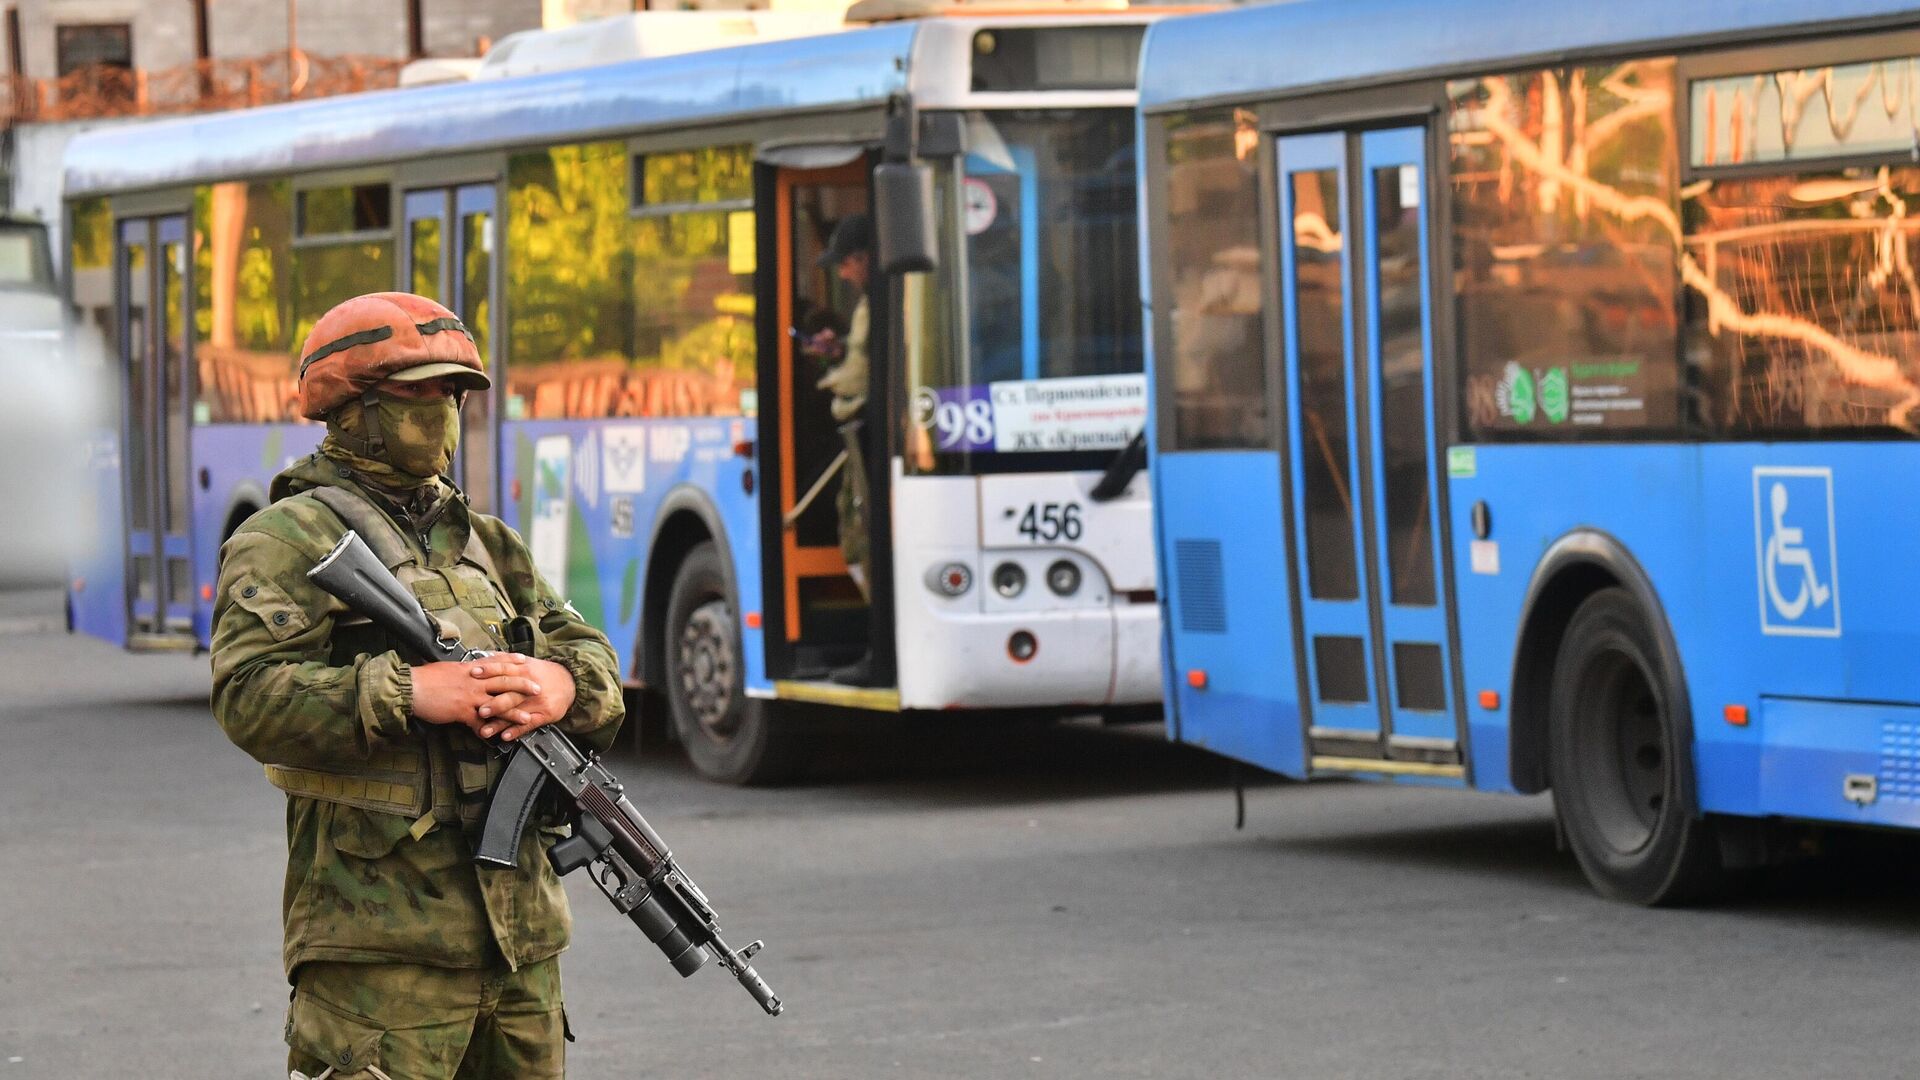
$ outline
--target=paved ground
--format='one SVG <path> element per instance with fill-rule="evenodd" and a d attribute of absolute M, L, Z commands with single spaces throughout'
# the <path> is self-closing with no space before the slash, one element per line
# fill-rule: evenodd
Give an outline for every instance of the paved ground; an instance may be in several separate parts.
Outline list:
<path fill-rule="evenodd" d="M 1912 974 L 1920 955 L 1914 844 L 1877 841 L 1778 876 L 1745 902 L 1709 911 L 1647 913 L 1594 899 L 1555 844 L 1545 802 L 1353 784 L 1260 786 L 1249 793 L 1248 829 L 1236 833 L 1220 762 L 1161 743 L 1152 732 L 1068 728 L 877 739 L 825 781 L 777 791 L 741 791 L 704 785 L 666 754 L 618 761 L 634 795 L 715 900 L 736 943 L 766 937 L 760 969 L 791 1004 L 788 1016 L 767 1020 L 731 981 L 711 969 L 684 981 L 582 882 L 573 883 L 578 942 L 566 961 L 576 1077 L 1368 1077 L 1820 1077 L 1911 1074 Z M 0 1078 L 284 1076 L 279 1030 L 287 992 L 277 964 L 282 800 L 206 716 L 203 659 L 128 656 L 91 641 L 42 632 L 0 635 L 15 682 L 0 718 Z"/>

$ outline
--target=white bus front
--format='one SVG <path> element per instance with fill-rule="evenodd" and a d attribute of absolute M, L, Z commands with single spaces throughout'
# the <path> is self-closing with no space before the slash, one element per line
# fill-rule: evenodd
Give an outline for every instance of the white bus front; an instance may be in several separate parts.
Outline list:
<path fill-rule="evenodd" d="M 893 463 L 891 521 L 899 693 L 903 708 L 1108 707 L 1155 703 L 1160 697 L 1158 631 L 1147 484 L 1134 442 L 1147 418 L 1138 309 L 1133 119 L 1129 108 L 1054 102 L 1042 107 L 964 111 L 964 153 L 935 172 L 943 261 L 936 273 L 908 276 L 903 284 L 903 403 Z"/>

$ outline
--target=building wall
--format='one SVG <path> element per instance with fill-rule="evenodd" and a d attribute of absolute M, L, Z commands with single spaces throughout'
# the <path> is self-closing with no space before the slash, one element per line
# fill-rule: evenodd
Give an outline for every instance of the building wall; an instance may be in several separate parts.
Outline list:
<path fill-rule="evenodd" d="M 73 24 L 126 23 L 131 26 L 133 66 L 154 70 L 176 67 L 195 61 L 194 0 L 20 0 L 2 5 L 19 11 L 24 74 L 37 79 L 57 76 L 56 26 Z M 300 49 L 314 56 L 363 55 L 403 58 L 408 54 L 407 0 L 293 0 L 295 36 Z M 495 41 L 511 32 L 543 26 L 543 0 L 423 0 L 425 49 L 432 56 L 474 56 L 480 40 Z M 209 51 L 214 58 L 251 58 L 287 48 L 289 0 L 207 0 Z M 562 6 L 609 7 L 631 8 L 617 0 L 564 0 Z M 0 23 L 0 50 L 11 48 Z"/>
<path fill-rule="evenodd" d="M 136 67 L 165 68 L 191 62 L 195 57 L 191 0 L 23 0 L 14 6 L 20 11 L 24 73 L 32 78 L 51 78 L 57 76 L 56 26 L 72 24 L 126 23 L 131 25 L 133 62 Z"/>

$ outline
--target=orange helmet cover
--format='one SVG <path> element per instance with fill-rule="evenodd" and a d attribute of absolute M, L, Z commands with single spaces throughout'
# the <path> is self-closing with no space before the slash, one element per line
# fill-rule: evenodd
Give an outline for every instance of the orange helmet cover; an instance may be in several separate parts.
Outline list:
<path fill-rule="evenodd" d="M 356 398 L 377 383 L 408 369 L 430 364 L 442 369 L 433 374 L 457 377 L 465 389 L 486 389 L 491 383 L 470 332 L 451 310 L 428 298 L 400 291 L 365 294 L 345 301 L 328 310 L 313 327 L 302 348 L 299 375 L 300 410 L 307 419 L 321 420 L 341 405 Z"/>

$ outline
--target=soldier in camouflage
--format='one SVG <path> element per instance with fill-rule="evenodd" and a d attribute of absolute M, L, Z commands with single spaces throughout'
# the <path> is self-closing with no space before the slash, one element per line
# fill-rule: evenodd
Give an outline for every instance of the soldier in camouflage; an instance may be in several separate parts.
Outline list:
<path fill-rule="evenodd" d="M 606 748 L 623 717 L 620 679 L 611 646 L 541 578 L 521 537 L 497 518 L 472 511 L 444 475 L 457 443 L 459 395 L 490 385 L 471 337 L 451 311 L 419 296 L 387 292 L 354 298 L 322 316 L 302 348 L 302 413 L 328 425 L 321 449 L 275 478 L 271 506 L 249 519 L 223 547 L 213 633 L 213 712 L 232 741 L 265 765 L 268 779 L 287 792 L 288 865 L 283 900 L 285 967 L 294 989 L 285 1030 L 294 1078 L 561 1077 L 567 1031 L 556 958 L 569 940 L 570 916 L 563 890 L 544 857 L 556 830 L 532 821 L 515 869 L 479 868 L 470 850 L 500 758 L 483 740 L 514 738 L 550 722 L 587 745 Z M 349 527 L 360 532 L 447 631 L 502 654 L 478 663 L 407 665 L 378 632 L 305 577 Z"/>

